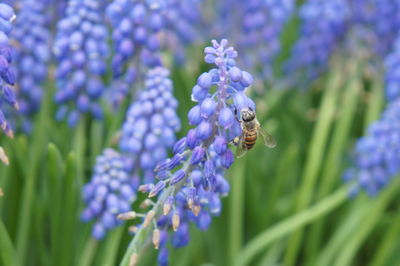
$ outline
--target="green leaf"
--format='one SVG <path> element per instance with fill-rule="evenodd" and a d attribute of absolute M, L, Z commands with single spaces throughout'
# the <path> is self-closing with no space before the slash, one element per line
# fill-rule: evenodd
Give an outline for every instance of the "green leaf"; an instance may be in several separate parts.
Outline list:
<path fill-rule="evenodd" d="M 335 209 L 347 199 L 348 186 L 344 186 L 336 192 L 319 202 L 315 205 L 304 210 L 282 221 L 261 233 L 254 239 L 249 242 L 237 255 L 234 266 L 251 265 L 251 259 L 265 248 L 266 246 L 274 241 L 279 239 L 313 221 L 323 215 Z"/>
<path fill-rule="evenodd" d="M 2 220 L 1 218 L 0 221 L 0 258 L 2 263 L 0 264 L 5 265 L 11 265 L 16 266 L 20 265 L 18 259 L 17 255 L 11 240 Z"/>

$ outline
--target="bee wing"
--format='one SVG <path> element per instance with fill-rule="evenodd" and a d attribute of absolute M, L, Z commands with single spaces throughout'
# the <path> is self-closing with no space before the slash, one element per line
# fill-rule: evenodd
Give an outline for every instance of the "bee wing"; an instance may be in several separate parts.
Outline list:
<path fill-rule="evenodd" d="M 236 151 L 236 157 L 239 158 L 244 156 L 247 151 L 247 149 L 243 147 L 243 133 L 239 138 L 239 140 Z"/>
<path fill-rule="evenodd" d="M 272 135 L 271 135 L 267 132 L 261 127 L 258 127 L 258 132 L 260 136 L 261 134 L 264 143 L 267 147 L 274 148 L 276 146 L 276 142 Z"/>

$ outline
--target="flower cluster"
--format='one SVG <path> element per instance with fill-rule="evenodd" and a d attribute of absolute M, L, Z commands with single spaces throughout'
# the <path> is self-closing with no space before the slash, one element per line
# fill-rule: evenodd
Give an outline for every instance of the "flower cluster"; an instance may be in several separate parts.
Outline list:
<path fill-rule="evenodd" d="M 295 7 L 294 0 L 269 0 L 265 1 L 261 0 L 240 1 L 236 0 L 223 0 L 221 1 L 216 1 L 215 14 L 215 18 L 211 20 L 209 27 L 211 30 L 211 35 L 222 36 L 230 35 L 239 52 L 245 52 L 238 62 L 250 69 L 262 79 L 272 83 L 274 62 L 281 49 L 280 40 L 281 34 L 285 25 L 291 17 Z M 237 17 L 243 18 L 238 21 Z"/>
<path fill-rule="evenodd" d="M 13 132 L 10 125 L 7 121 L 3 112 L 3 107 L 4 109 L 7 105 L 18 109 L 18 105 L 16 99 L 12 86 L 15 85 L 16 77 L 11 65 L 12 57 L 12 52 L 8 36 L 12 29 L 12 21 L 16 18 L 13 8 L 6 4 L 0 4 L 0 126 L 3 131 L 7 136 L 11 137 L 13 136 Z"/>
<path fill-rule="evenodd" d="M 198 41 L 200 41 L 201 36 L 199 27 L 203 23 L 202 8 L 203 0 L 188 0 L 184 1 L 176 0 L 164 0 L 167 5 L 163 12 L 166 24 L 163 34 L 163 41 L 168 48 L 173 54 L 175 63 L 181 64 L 186 60 L 185 51 L 185 47 Z"/>
<path fill-rule="evenodd" d="M 270 79 L 272 76 L 272 72 L 273 62 L 280 50 L 280 36 L 283 28 L 292 15 L 294 8 L 294 0 L 269 0 L 265 1 L 259 0 L 253 0 L 240 3 L 237 8 L 238 12 L 242 12 L 243 20 L 242 27 L 242 31 L 238 37 L 238 51 L 246 51 L 246 56 L 242 57 L 246 66 L 255 69 L 261 69 L 261 76 L 265 79 Z"/>
<path fill-rule="evenodd" d="M 187 1 L 165 0 L 143 1 L 115 0 L 107 6 L 107 16 L 113 27 L 112 37 L 114 44 L 114 54 L 112 60 L 112 67 L 114 79 L 109 91 L 111 100 L 113 105 L 117 106 L 129 92 L 130 88 L 137 77 L 144 73 L 146 69 L 161 65 L 161 56 L 160 52 L 163 46 L 168 45 L 175 51 L 181 55 L 183 49 L 182 44 L 186 44 L 194 41 L 195 37 L 193 24 L 197 23 L 198 19 L 197 9 L 196 5 L 190 5 L 195 0 Z"/>
<path fill-rule="evenodd" d="M 388 101 L 392 101 L 400 98 L 400 74 L 399 76 L 400 70 L 400 30 L 398 36 L 393 46 L 393 50 L 390 54 L 385 57 L 385 87 L 386 97 Z"/>
<path fill-rule="evenodd" d="M 92 236 L 97 239 L 102 239 L 105 235 L 107 231 L 121 224 L 117 218 L 117 214 L 129 211 L 131 208 L 131 204 L 136 198 L 136 192 L 139 182 L 139 176 L 130 176 L 130 171 L 132 167 L 132 162 L 126 157 L 111 149 L 106 149 L 101 156 L 97 156 L 96 164 L 94 168 L 94 173 L 90 182 L 83 187 L 83 197 L 86 207 L 81 215 L 81 219 L 85 222 L 92 220 L 96 220 L 92 233 Z"/>
<path fill-rule="evenodd" d="M 302 76 L 298 78 L 304 78 L 306 82 L 314 79 L 327 67 L 331 55 L 337 46 L 347 29 L 347 23 L 350 17 L 350 9 L 346 0 L 334 0 L 330 1 L 320 0 L 309 0 L 300 8 L 299 15 L 302 22 L 300 32 L 300 36 L 292 50 L 292 55 L 287 65 L 288 71 Z M 295 77 L 298 83 L 297 77 Z"/>
<path fill-rule="evenodd" d="M 370 195 L 375 195 L 396 175 L 400 172 L 400 160 L 397 154 L 400 148 L 399 144 L 400 134 L 400 78 L 398 74 L 400 69 L 400 34 L 395 43 L 393 52 L 386 56 L 385 61 L 385 86 L 386 96 L 389 104 L 381 116 L 381 118 L 370 125 L 368 130 L 368 134 L 358 140 L 355 149 L 355 166 L 347 170 L 344 175 L 345 181 L 355 181 L 352 192 L 354 194 L 361 188 L 365 190 Z"/>
<path fill-rule="evenodd" d="M 229 191 L 229 184 L 224 177 L 224 172 L 234 163 L 234 155 L 227 145 L 235 138 L 241 135 L 241 125 L 234 112 L 246 108 L 251 108 L 255 110 L 255 103 L 243 93 L 253 82 L 252 76 L 247 72 L 240 70 L 236 65 L 235 59 L 237 54 L 233 47 L 228 47 L 227 40 L 223 39 L 220 43 L 213 41 L 213 46 L 205 48 L 205 62 L 216 65 L 216 67 L 200 75 L 192 91 L 192 98 L 197 104 L 188 113 L 189 123 L 196 127 L 189 130 L 186 136 L 176 142 L 173 148 L 174 156 L 158 163 L 155 169 L 158 182 L 145 184 L 139 187 L 140 191 L 149 193 L 149 199 L 158 195 L 158 200 L 144 217 L 143 222 L 138 229 L 151 227 L 153 233 L 152 240 L 155 247 L 160 249 L 158 260 L 160 265 L 165 265 L 168 261 L 167 243 L 169 239 L 173 247 L 181 247 L 189 243 L 189 223 L 194 222 L 200 230 L 207 230 L 211 222 L 212 216 L 219 215 L 221 208 L 221 196 L 227 195 Z M 135 260 L 135 252 L 131 259 Z"/>
<path fill-rule="evenodd" d="M 398 99 L 389 104 L 379 120 L 370 125 L 368 129 L 368 134 L 358 140 L 355 149 L 355 166 L 347 170 L 344 175 L 345 181 L 354 181 L 354 185 L 351 192 L 354 195 L 360 188 L 365 190 L 369 195 L 374 196 L 384 187 L 389 183 L 391 179 L 399 173 L 400 169 L 400 159 L 397 152 L 400 148 L 400 101 Z"/>
<path fill-rule="evenodd" d="M 88 206 L 83 212 L 82 217 L 83 221 L 96 220 L 92 235 L 97 239 L 104 238 L 106 230 L 120 225 L 117 215 L 129 211 L 135 198 L 135 192 L 139 184 L 154 182 L 154 169 L 157 163 L 167 158 L 168 151 L 175 143 L 175 133 L 180 127 L 180 120 L 176 113 L 177 102 L 172 93 L 173 88 L 172 82 L 169 78 L 169 71 L 162 67 L 157 67 L 148 71 L 145 84 L 146 89 L 139 93 L 135 102 L 129 107 L 126 118 L 121 130 L 119 145 L 122 155 L 113 150 L 108 149 L 98 157 L 91 182 L 86 185 L 83 190 L 83 197 Z M 117 208 L 118 203 L 121 208 Z"/>
<path fill-rule="evenodd" d="M 20 127 L 25 133 L 31 132 L 31 118 L 37 112 L 40 107 L 43 91 L 43 83 L 47 76 L 48 72 L 48 65 L 50 58 L 50 32 L 48 20 L 48 16 L 46 15 L 47 1 L 43 0 L 39 1 L 29 0 L 24 0 L 21 4 L 15 24 L 15 28 L 11 35 L 14 45 L 14 51 L 15 65 L 18 82 L 18 86 L 17 97 L 20 108 L 22 122 L 20 126 L 15 120 L 14 122 L 14 128 Z"/>
<path fill-rule="evenodd" d="M 398 15 L 400 11 L 400 4 L 398 1 L 388 0 L 354 0 L 350 1 L 353 24 L 360 25 L 369 31 L 368 35 L 370 48 L 373 52 L 379 55 L 385 55 L 390 51 L 400 26 L 400 16 Z M 365 37 L 365 33 L 361 38 Z"/>
<path fill-rule="evenodd" d="M 172 82 L 169 78 L 169 71 L 162 67 L 157 67 L 148 71 L 145 83 L 145 90 L 139 92 L 135 101 L 129 108 L 127 114 L 126 119 L 122 127 L 119 145 L 121 151 L 125 153 L 135 162 L 137 175 L 141 171 L 145 183 L 154 182 L 154 169 L 157 163 L 166 158 L 168 154 L 168 150 L 172 148 L 176 140 L 175 134 L 180 128 L 180 120 L 176 113 L 176 109 L 178 104 L 172 93 L 173 87 Z"/>
<path fill-rule="evenodd" d="M 105 60 L 108 53 L 107 38 L 107 29 L 103 22 L 101 1 L 91 0 L 69 0 L 65 17 L 57 24 L 57 35 L 53 49 L 57 60 L 56 78 L 58 90 L 55 97 L 55 102 L 61 106 L 56 114 L 58 121 L 67 117 L 69 126 L 75 126 L 79 121 L 81 114 L 90 113 L 97 119 L 101 119 L 103 115 L 99 102 L 104 90 L 104 85 L 101 76 L 106 70 L 106 65 Z"/>

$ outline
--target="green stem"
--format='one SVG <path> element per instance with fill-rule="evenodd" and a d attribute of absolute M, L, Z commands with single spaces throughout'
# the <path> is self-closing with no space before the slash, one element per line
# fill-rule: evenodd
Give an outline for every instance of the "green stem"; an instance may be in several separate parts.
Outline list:
<path fill-rule="evenodd" d="M 271 243 L 300 228 L 331 211 L 347 200 L 348 186 L 344 186 L 331 195 L 327 197 L 315 205 L 304 210 L 280 222 L 276 225 L 259 234 L 256 238 L 250 241 L 237 255 L 235 261 L 235 266 L 250 265 L 251 259 L 264 249 Z"/>
<path fill-rule="evenodd" d="M 2 219 L 0 219 L 0 261 L 3 263 L 0 263 L 2 265 L 11 265 L 15 266 L 20 265 L 18 261 L 17 260 L 17 254 L 14 248 L 10 237 L 4 224 Z"/>
<path fill-rule="evenodd" d="M 47 134 L 45 134 L 46 125 L 48 124 L 48 115 L 50 112 L 50 108 L 52 101 L 51 93 L 47 93 L 43 101 L 42 107 L 38 115 L 35 120 L 33 132 L 31 140 L 34 140 L 30 149 L 25 155 L 28 160 L 24 161 L 24 164 L 26 161 L 26 167 L 22 167 L 24 175 L 24 185 L 21 197 L 21 206 L 19 211 L 19 215 L 16 239 L 16 247 L 21 265 L 25 265 L 26 253 L 27 246 L 31 222 L 32 205 L 34 200 L 36 181 L 39 165 L 46 148 Z"/>
<path fill-rule="evenodd" d="M 50 217 L 51 241 L 51 251 L 55 256 L 59 256 L 61 246 L 59 240 L 61 236 L 60 234 L 61 230 L 61 220 L 63 211 L 61 207 L 62 199 L 62 177 L 64 174 L 64 166 L 62 160 L 61 155 L 58 149 L 54 144 L 50 143 L 48 146 L 48 177 L 49 195 L 48 199 L 53 213 Z"/>
<path fill-rule="evenodd" d="M 261 259 L 260 264 L 261 265 L 279 265 L 279 261 L 281 256 L 282 256 L 286 244 L 285 240 L 280 240 L 282 241 L 277 241 L 274 246 L 271 247 L 269 251 L 265 253 L 264 257 Z"/>
<path fill-rule="evenodd" d="M 343 96 L 343 102 L 341 111 L 332 139 L 322 174 L 323 179 L 319 187 L 317 194 L 317 198 L 320 198 L 328 194 L 334 185 L 336 180 L 340 180 L 339 174 L 340 175 L 342 168 L 342 164 L 343 152 L 344 152 L 354 119 L 359 98 L 361 87 L 359 75 L 356 73 L 347 87 Z M 310 239 L 307 251 L 308 255 L 307 257 L 310 261 L 314 260 L 318 252 L 325 219 L 323 218 L 314 225 L 308 235 Z"/>
<path fill-rule="evenodd" d="M 396 246 L 396 242 L 398 241 L 398 237 L 400 232 L 400 213 L 398 213 L 396 217 L 395 223 L 388 228 L 379 245 L 377 252 L 375 252 L 375 255 L 372 261 L 371 266 L 377 266 L 386 265 L 385 263 L 388 256 L 389 256 Z"/>
<path fill-rule="evenodd" d="M 231 180 L 231 192 L 230 197 L 229 225 L 229 235 L 230 239 L 228 243 L 229 243 L 229 255 L 228 257 L 232 260 L 228 263 L 231 265 L 233 264 L 233 260 L 235 256 L 240 249 L 242 245 L 243 237 L 243 232 L 244 202 L 244 181 L 245 177 L 246 161 L 242 159 L 241 163 L 237 162 L 233 167 L 231 171 L 232 175 Z"/>
<path fill-rule="evenodd" d="M 144 248 L 145 244 L 149 237 L 152 232 L 152 226 L 145 227 L 141 226 L 139 230 L 135 235 L 128 247 L 126 251 L 120 264 L 120 266 L 130 266 L 130 259 L 133 254 L 140 254 Z M 163 205 L 162 205 L 168 197 L 173 194 L 175 187 L 171 186 L 164 190 L 154 207 L 152 209 L 155 213 L 155 217 L 158 217 L 161 213 Z"/>
<path fill-rule="evenodd" d="M 59 258 L 57 258 L 59 261 L 58 265 L 71 265 L 73 257 L 71 255 L 72 251 L 74 247 L 74 241 L 73 232 L 77 231 L 76 225 L 77 223 L 76 219 L 77 215 L 77 199 L 79 198 L 79 194 L 76 180 L 77 172 L 77 167 L 78 161 L 74 153 L 70 153 L 67 157 L 65 164 L 66 165 L 65 178 L 63 184 L 63 192 L 62 207 L 63 213 L 68 214 L 61 221 L 61 227 L 59 233 L 60 234 L 66 233 L 65 234 L 62 239 L 61 243 L 56 243 L 62 246 L 61 253 Z"/>
<path fill-rule="evenodd" d="M 324 94 L 318 118 L 313 135 L 309 150 L 309 153 L 303 173 L 302 182 L 298 196 L 295 209 L 297 211 L 306 208 L 309 204 L 313 196 L 313 192 L 320 168 L 323 161 L 325 148 L 336 109 L 338 95 L 340 90 L 342 77 L 341 73 L 338 69 L 334 69 L 329 81 L 327 89 Z M 294 265 L 300 247 L 303 231 L 299 230 L 293 234 L 289 241 L 289 246 L 286 253 L 284 261 L 285 261 L 284 265 Z"/>
<path fill-rule="evenodd" d="M 369 105 L 366 116 L 365 123 L 365 128 L 367 128 L 370 124 L 372 122 L 377 119 L 380 115 L 383 107 L 384 105 L 384 101 L 383 84 L 382 79 L 378 76 L 380 75 L 375 75 L 373 80 L 372 83 L 372 91 L 370 95 L 370 100 L 368 104 Z"/>
<path fill-rule="evenodd" d="M 77 172 L 77 178 L 79 186 L 80 187 L 82 187 L 85 182 L 84 183 L 85 175 L 84 177 L 85 171 L 85 166 L 87 162 L 85 154 L 86 144 L 86 140 L 85 136 L 86 130 L 86 117 L 82 117 L 76 130 L 75 129 L 74 144 L 74 152 L 76 156 L 77 160 L 76 164 Z"/>
<path fill-rule="evenodd" d="M 370 207 L 368 213 L 364 217 L 362 224 L 359 225 L 355 233 L 352 237 L 348 239 L 347 243 L 342 248 L 336 260 L 334 265 L 339 266 L 345 266 L 350 265 L 353 259 L 363 242 L 368 236 L 374 228 L 375 225 L 379 222 L 386 207 L 391 202 L 392 198 L 398 195 L 400 182 L 399 178 L 397 178 L 383 191 L 381 191 L 380 197 L 376 199 L 372 199 L 373 202 Z"/>
<path fill-rule="evenodd" d="M 45 145 L 47 138 L 43 131 L 47 122 L 50 102 L 50 97 L 46 97 L 44 101 L 43 106 L 39 114 L 38 120 L 31 139 L 34 140 L 31 149 L 29 150 L 27 166 L 22 169 L 26 169 L 24 186 L 22 194 L 21 205 L 19 216 L 19 221 L 17 230 L 16 243 L 17 251 L 22 265 L 25 265 L 26 251 L 31 223 L 32 206 L 34 199 L 36 183 L 36 179 L 38 175 L 38 170 L 42 156 L 45 153 L 46 145 Z"/>
<path fill-rule="evenodd" d="M 276 167 L 276 176 L 280 178 L 275 178 L 275 179 L 270 189 L 270 192 L 266 201 L 266 206 L 271 206 L 272 209 L 265 214 L 265 218 L 263 222 L 266 226 L 273 222 L 275 212 L 274 211 L 276 206 L 278 205 L 279 197 L 282 194 L 285 187 L 294 170 L 295 166 L 299 161 L 299 145 L 296 143 L 292 143 L 286 150 L 281 157 Z M 289 164 L 292 167 L 288 167 Z"/>
<path fill-rule="evenodd" d="M 92 265 L 92 261 L 97 249 L 98 242 L 95 239 L 91 238 L 90 238 L 86 244 L 85 249 L 84 247 L 84 252 L 82 252 L 82 255 L 79 262 L 78 263 L 79 266 L 87 266 Z"/>
<path fill-rule="evenodd" d="M 330 262 L 335 260 L 340 248 L 348 241 L 350 235 L 356 231 L 360 223 L 362 223 L 362 219 L 365 214 L 369 208 L 369 203 L 365 204 L 360 197 L 353 202 L 352 207 L 348 212 L 349 215 L 347 217 L 337 228 L 338 228 L 333 235 L 329 241 L 324 247 L 324 248 L 319 250 L 319 256 L 316 262 L 311 265 L 330 265 Z"/>
<path fill-rule="evenodd" d="M 104 123 L 99 121 L 92 121 L 91 130 L 90 150 L 90 154 L 91 158 L 90 161 L 90 165 L 94 165 L 96 161 L 97 156 L 101 153 L 101 149 L 102 149 L 104 145 L 103 141 L 104 137 L 104 131 L 103 127 Z"/>
<path fill-rule="evenodd" d="M 109 236 L 108 236 L 105 248 L 103 254 L 102 253 L 101 265 L 115 265 L 116 263 L 116 259 L 119 246 L 121 239 L 123 235 L 126 231 L 125 227 L 121 226 L 113 231 L 112 233 L 111 231 Z"/>

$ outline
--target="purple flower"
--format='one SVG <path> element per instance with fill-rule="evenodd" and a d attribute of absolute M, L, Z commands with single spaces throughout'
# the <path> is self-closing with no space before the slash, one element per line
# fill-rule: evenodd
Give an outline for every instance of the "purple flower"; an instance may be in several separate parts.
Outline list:
<path fill-rule="evenodd" d="M 216 8 L 217 12 L 216 19 L 210 26 L 217 36 L 225 36 L 228 34 L 235 37 L 233 41 L 237 44 L 237 50 L 244 55 L 238 61 L 251 71 L 264 80 L 271 82 L 273 77 L 273 67 L 277 56 L 281 50 L 281 45 L 280 40 L 284 27 L 291 17 L 295 8 L 295 0 L 251 0 L 245 1 L 227 0 L 217 1 L 218 6 Z M 232 67 L 230 74 L 233 81 L 238 82 L 242 79 L 242 74 Z M 214 56 L 208 55 L 206 61 L 212 63 Z"/>
<path fill-rule="evenodd" d="M 129 171 L 132 167 L 129 160 L 112 149 L 105 149 L 103 154 L 97 157 L 96 163 L 92 177 L 90 182 L 83 187 L 82 194 L 86 206 L 81 215 L 81 219 L 85 222 L 92 220 L 96 221 L 92 231 L 92 236 L 97 239 L 102 239 L 109 230 L 121 224 L 117 219 L 117 215 L 129 211 L 132 203 L 136 198 L 136 193 L 139 182 L 138 176 L 130 176 Z"/>
<path fill-rule="evenodd" d="M 233 139 L 241 134 L 239 121 L 234 118 L 232 110 L 251 107 L 254 103 L 244 94 L 245 89 L 250 86 L 252 81 L 251 76 L 237 67 L 235 61 L 237 54 L 233 47 L 228 46 L 227 40 L 223 39 L 220 43 L 213 41 L 213 46 L 205 48 L 206 61 L 211 62 L 210 57 L 216 67 L 201 75 L 197 81 L 198 87 L 208 92 L 209 96 L 202 99 L 197 98 L 198 104 L 190 110 L 188 117 L 190 123 L 197 127 L 189 130 L 186 136 L 177 142 L 174 148 L 174 156 L 170 159 L 162 161 L 154 168 L 160 181 L 152 185 L 147 184 L 141 187 L 141 191 L 149 192 L 150 197 L 158 195 L 158 202 L 144 217 L 141 227 L 152 226 L 157 240 L 159 232 L 168 232 L 168 237 L 173 247 L 182 247 L 188 244 L 190 239 L 189 230 L 189 223 L 194 222 L 200 230 L 207 230 L 210 225 L 213 216 L 219 215 L 221 208 L 220 198 L 229 192 L 229 184 L 223 177 L 226 169 L 230 167 L 234 161 L 233 153 L 227 146 Z M 234 81 L 231 76 L 231 72 L 240 72 L 242 77 L 246 76 L 245 82 Z M 159 255 L 162 264 L 168 259 L 163 247 Z M 234 100 L 238 93 L 241 101 L 239 106 Z M 160 247 L 157 241 L 152 241 L 156 248 Z M 161 206 L 163 215 L 159 215 L 160 211 L 156 210 Z"/>
<path fill-rule="evenodd" d="M 311 81 L 317 77 L 325 70 L 328 65 L 331 54 L 334 52 L 339 42 L 343 37 L 347 29 L 347 23 L 350 18 L 350 9 L 347 0 L 334 0 L 330 1 L 318 0 L 311 0 L 304 3 L 300 8 L 299 15 L 302 23 L 300 29 L 300 36 L 292 50 L 292 54 L 287 66 L 287 71 L 291 73 L 295 73 L 294 77 L 297 84 L 303 84 Z"/>
<path fill-rule="evenodd" d="M 105 73 L 106 67 L 106 58 L 108 54 L 108 48 L 107 39 L 108 31 L 104 24 L 103 17 L 103 8 L 100 1 L 90 0 L 69 0 L 65 17 L 57 24 L 57 34 L 53 49 L 57 62 L 56 78 L 58 90 L 55 96 L 55 101 L 60 107 L 67 106 L 68 110 L 64 113 L 65 117 L 56 117 L 60 119 L 66 118 L 69 122 L 69 125 L 73 127 L 77 124 L 81 115 L 85 113 L 90 113 L 97 119 L 102 119 L 102 114 L 99 102 L 104 91 L 104 87 L 101 76 Z M 88 101 L 86 108 L 77 108 L 83 106 L 76 106 L 78 99 L 82 96 L 86 96 Z"/>
<path fill-rule="evenodd" d="M 140 169 L 136 169 L 136 171 L 142 170 L 144 174 L 146 183 L 153 181 L 154 175 L 153 170 L 158 163 L 167 157 L 167 151 L 173 147 L 175 143 L 175 132 L 180 129 L 180 121 L 176 113 L 177 103 L 172 93 L 173 87 L 172 82 L 169 78 L 169 71 L 161 67 L 156 67 L 148 72 L 145 83 L 146 89 L 139 93 L 136 101 L 129 107 L 125 121 L 122 127 L 122 133 L 119 145 L 121 151 L 129 155 L 134 160 L 139 162 Z M 179 143 L 174 150 L 179 151 L 183 149 L 179 146 L 185 143 Z"/>
<path fill-rule="evenodd" d="M 400 26 L 400 16 L 398 15 L 400 11 L 400 4 L 398 1 L 386 0 L 352 0 L 350 4 L 352 15 L 352 24 L 359 26 L 362 30 L 357 37 L 363 40 L 368 46 L 367 48 L 375 55 L 382 56 L 387 54 L 392 49 L 394 41 L 398 35 L 398 30 Z M 361 49 L 359 43 L 357 49 Z"/>
<path fill-rule="evenodd" d="M 11 64 L 13 59 L 11 47 L 9 43 L 9 35 L 12 29 L 12 22 L 16 17 L 13 9 L 9 5 L 1 3 L 0 6 L 0 101 L 2 105 L 2 108 L 7 107 L 6 105 L 13 107 L 15 109 L 19 108 L 15 95 L 14 90 L 12 86 L 15 85 L 16 77 L 13 69 Z M 4 114 L 5 110 L 0 109 L 0 127 L 7 136 L 13 137 L 13 132 L 10 125 L 6 119 Z"/>
<path fill-rule="evenodd" d="M 14 117 L 13 122 L 14 128 L 21 130 L 26 133 L 30 133 L 32 125 L 31 124 L 32 116 L 39 110 L 43 93 L 43 81 L 47 78 L 48 70 L 48 65 L 50 58 L 50 43 L 51 35 L 48 21 L 49 15 L 46 8 L 48 4 L 47 1 L 42 0 L 38 1 L 31 0 L 21 1 L 20 9 L 15 24 L 15 29 L 11 34 L 11 38 L 16 45 L 14 46 L 15 70 L 19 86 L 17 93 L 17 98 L 22 116 Z"/>
<path fill-rule="evenodd" d="M 354 159 L 353 166 L 346 170 L 342 178 L 347 182 L 353 182 L 353 186 L 351 187 L 350 196 L 354 196 L 362 189 L 366 191 L 371 197 L 375 195 L 386 186 L 390 183 L 391 179 L 398 175 L 400 171 L 400 158 L 398 154 L 400 139 L 400 98 L 399 81 L 400 45 L 399 38 L 395 43 L 393 52 L 386 56 L 385 61 L 385 88 L 387 99 L 389 103 L 379 119 L 371 124 L 368 129 L 368 134 L 358 139 L 354 149 Z"/>
<path fill-rule="evenodd" d="M 385 87 L 386 97 L 388 101 L 393 101 L 400 98 L 400 77 L 399 73 L 400 69 L 400 34 L 397 35 L 399 36 L 394 44 L 393 50 L 390 54 L 385 57 L 385 79 L 386 85 Z"/>
<path fill-rule="evenodd" d="M 181 1 L 173 0 L 133 1 L 124 1 L 114 0 L 107 7 L 107 17 L 111 23 L 113 29 L 112 36 L 114 44 L 113 49 L 114 51 L 112 61 L 113 81 L 109 89 L 110 98 L 114 106 L 118 106 L 121 101 L 131 92 L 131 88 L 137 77 L 143 75 L 143 70 L 161 65 L 161 56 L 160 52 L 166 47 L 173 51 L 178 61 L 182 61 L 184 56 L 184 49 L 183 45 L 193 43 L 196 39 L 195 25 L 199 23 L 201 19 L 198 12 L 200 5 L 194 0 Z"/>

